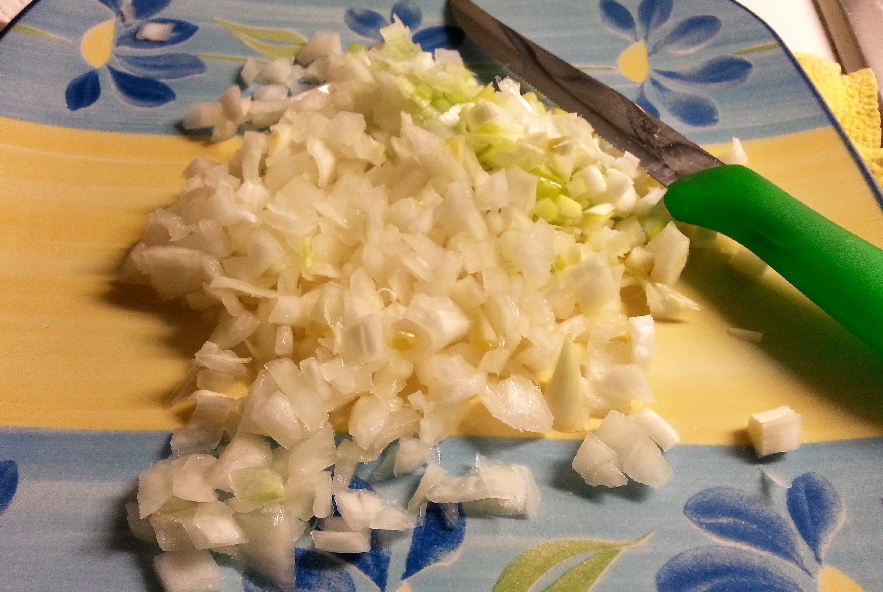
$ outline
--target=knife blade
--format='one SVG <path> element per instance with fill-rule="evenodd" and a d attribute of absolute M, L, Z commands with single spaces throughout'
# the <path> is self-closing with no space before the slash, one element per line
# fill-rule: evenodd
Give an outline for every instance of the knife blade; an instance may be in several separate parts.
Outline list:
<path fill-rule="evenodd" d="M 723 164 L 719 160 L 658 119 L 647 113 L 632 101 L 617 91 L 576 68 L 515 31 L 470 1 L 452 0 L 450 4 L 458 24 L 470 39 L 515 75 L 527 81 L 560 108 L 581 115 L 592 124 L 598 134 L 612 143 L 618 148 L 637 157 L 650 175 L 666 186 L 681 177 Z"/>
<path fill-rule="evenodd" d="M 650 175 L 668 187 L 663 202 L 675 220 L 708 228 L 729 236 L 756 254 L 806 296 L 883 358 L 883 250 L 827 219 L 745 166 L 724 164 L 671 127 L 651 115 L 628 98 L 536 44 L 468 0 L 448 0 L 451 11 L 468 38 L 516 76 L 521 77 L 559 107 L 584 117 L 610 144 L 637 157 Z"/>

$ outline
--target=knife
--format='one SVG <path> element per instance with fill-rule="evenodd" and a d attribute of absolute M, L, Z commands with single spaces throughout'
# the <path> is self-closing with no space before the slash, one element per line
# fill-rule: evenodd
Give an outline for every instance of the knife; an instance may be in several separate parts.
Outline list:
<path fill-rule="evenodd" d="M 584 117 L 602 138 L 637 157 L 650 175 L 668 188 L 664 198 L 666 208 L 675 220 L 711 229 L 729 237 L 751 250 L 818 306 L 870 347 L 878 356 L 883 357 L 883 251 L 812 210 L 763 177 L 741 165 L 726 165 L 623 95 L 532 42 L 468 0 L 448 0 L 453 15 L 469 39 L 515 75 L 521 77 L 559 107 Z"/>

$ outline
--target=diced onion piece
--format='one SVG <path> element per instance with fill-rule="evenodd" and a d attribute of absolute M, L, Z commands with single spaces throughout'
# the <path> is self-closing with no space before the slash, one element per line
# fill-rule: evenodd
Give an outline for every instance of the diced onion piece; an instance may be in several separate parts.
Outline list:
<path fill-rule="evenodd" d="M 335 505 L 349 528 L 354 531 L 358 531 L 369 528 L 372 521 L 378 516 L 385 506 L 384 500 L 375 492 L 364 490 L 355 490 L 348 489 L 337 491 L 334 495 Z"/>
<path fill-rule="evenodd" d="M 632 357 L 635 363 L 640 366 L 645 370 L 649 370 L 655 351 L 655 324 L 651 315 L 642 315 L 628 318 L 628 328 L 632 346 Z"/>
<path fill-rule="evenodd" d="M 636 481 L 656 488 L 661 487 L 669 481 L 673 474 L 672 468 L 664 458 L 658 446 L 648 436 L 639 439 L 624 458 L 622 458 L 622 469 L 625 474 Z"/>
<path fill-rule="evenodd" d="M 356 532 L 344 531 L 330 531 L 312 530 L 311 536 L 316 549 L 328 552 L 337 553 L 364 553 L 370 551 L 371 546 L 370 541 L 370 530 L 365 530 Z"/>
<path fill-rule="evenodd" d="M 748 161 L 748 157 L 739 138 L 733 137 L 730 148 L 720 157 L 721 161 L 725 164 L 745 165 Z"/>
<path fill-rule="evenodd" d="M 253 57 L 247 58 L 240 71 L 240 78 L 245 86 L 249 86 L 254 83 L 259 71 L 260 71 L 261 67 L 258 61 Z"/>
<path fill-rule="evenodd" d="M 669 222 L 661 232 L 646 245 L 645 249 L 654 255 L 654 264 L 650 274 L 650 280 L 670 286 L 676 282 L 685 266 L 689 251 L 689 239 L 679 230 L 674 222 Z"/>
<path fill-rule="evenodd" d="M 246 513 L 257 509 L 282 498 L 285 494 L 283 481 L 280 475 L 269 467 L 246 467 L 231 472 L 229 478 L 231 491 L 235 497 L 235 509 L 239 512 Z"/>
<path fill-rule="evenodd" d="M 247 537 L 233 516 L 233 511 L 227 504 L 219 502 L 197 504 L 192 516 L 181 520 L 186 532 L 196 549 L 212 549 L 238 545 L 247 542 Z"/>
<path fill-rule="evenodd" d="M 669 450 L 679 443 L 680 437 L 676 430 L 657 413 L 648 407 L 642 407 L 631 415 L 644 429 L 654 442 L 665 452 Z"/>
<path fill-rule="evenodd" d="M 249 563 L 249 567 L 270 580 L 282 589 L 288 589 L 293 585 L 295 573 L 295 543 L 304 531 L 304 524 L 281 506 L 245 514 L 238 514 L 236 518 L 249 541 L 239 546 Z"/>
<path fill-rule="evenodd" d="M 187 130 L 210 128 L 220 124 L 224 119 L 223 109 L 219 101 L 204 101 L 191 104 L 187 109 L 182 120 L 182 127 Z"/>
<path fill-rule="evenodd" d="M 163 552 L 156 556 L 153 562 L 156 573 L 165 592 L 218 592 L 223 586 L 223 575 L 220 568 L 208 550 L 195 550 L 193 551 Z"/>
<path fill-rule="evenodd" d="M 404 475 L 413 471 L 425 464 L 432 458 L 434 447 L 430 444 L 415 438 L 401 438 L 398 443 L 393 471 L 396 476 Z"/>
<path fill-rule="evenodd" d="M 369 525 L 372 530 L 381 530 L 400 531 L 415 527 L 416 523 L 414 517 L 405 509 L 391 503 L 386 503 L 382 509 L 373 517 Z"/>
<path fill-rule="evenodd" d="M 135 34 L 135 37 L 140 40 L 156 42 L 167 42 L 171 37 L 174 27 L 174 23 L 168 23 L 147 21 L 141 24 Z"/>
<path fill-rule="evenodd" d="M 171 463 L 167 461 L 162 461 L 142 471 L 139 476 L 137 498 L 139 507 L 140 517 L 144 518 L 159 510 L 173 495 L 173 485 L 171 469 Z"/>
<path fill-rule="evenodd" d="M 148 275 L 151 285 L 162 298 L 169 299 L 178 297 L 193 292 L 201 290 L 203 283 L 211 279 L 206 270 L 207 256 L 203 253 L 193 249 L 171 246 L 153 246 L 145 249 L 139 254 L 144 265 L 144 270 Z"/>
<path fill-rule="evenodd" d="M 583 389 L 585 387 L 572 338 L 568 335 L 562 342 L 557 362 L 551 378 L 545 390 L 545 397 L 553 417 L 553 428 L 562 431 L 573 431 L 584 430 L 588 422 L 587 396 Z"/>
<path fill-rule="evenodd" d="M 427 466 L 419 484 L 411 498 L 407 506 L 408 512 L 413 514 L 417 512 L 422 505 L 428 501 L 428 493 L 447 476 L 447 471 L 435 463 L 430 463 Z"/>
<path fill-rule="evenodd" d="M 256 435 L 238 432 L 231 440 L 209 472 L 208 477 L 210 481 L 216 488 L 232 492 L 231 473 L 240 469 L 254 467 L 268 467 L 272 461 L 272 453 L 270 444 L 265 438 Z"/>
<path fill-rule="evenodd" d="M 489 515 L 509 516 L 514 515 L 530 516 L 537 510 L 539 503 L 539 491 L 527 466 L 496 463 L 479 455 L 476 459 L 475 465 L 466 475 L 460 476 L 442 475 L 427 493 L 427 499 L 440 504 L 466 503 L 471 512 Z"/>
<path fill-rule="evenodd" d="M 333 465 L 337 457 L 337 451 L 334 438 L 334 431 L 331 425 L 326 423 L 306 438 L 300 441 L 291 447 L 288 468 L 288 474 L 290 478 L 305 478 L 324 470 Z"/>
<path fill-rule="evenodd" d="M 628 410 L 632 401 L 647 403 L 652 403 L 655 399 L 644 369 L 636 364 L 616 364 L 607 369 L 594 384 L 598 394 L 610 402 L 614 408 L 621 410 Z"/>
<path fill-rule="evenodd" d="M 572 468 L 585 480 L 588 485 L 595 486 L 617 487 L 625 485 L 628 481 L 626 477 L 618 468 L 619 462 L 617 453 L 609 446 L 600 440 L 596 434 L 590 433 L 583 440 L 572 462 Z"/>
<path fill-rule="evenodd" d="M 473 470 L 479 478 L 486 494 L 485 498 L 467 504 L 470 512 L 488 515 L 511 516 L 516 515 L 530 517 L 537 511 L 540 501 L 540 494 L 530 469 L 523 465 L 497 463 L 479 455 Z"/>
<path fill-rule="evenodd" d="M 308 65 L 320 57 L 335 55 L 339 55 L 342 53 L 341 40 L 338 33 L 328 32 L 319 32 L 303 46 L 297 55 L 297 62 L 303 65 Z"/>
<path fill-rule="evenodd" d="M 620 288 L 619 283 L 614 275 L 609 259 L 602 253 L 593 253 L 582 262 L 566 270 L 567 285 L 575 296 L 576 300 L 584 312 L 589 313 L 595 312 L 613 303 L 618 301 Z"/>
<path fill-rule="evenodd" d="M 778 453 L 795 450 L 800 447 L 802 439 L 801 426 L 801 415 L 788 406 L 781 406 L 770 410 L 753 414 L 749 419 L 747 431 L 751 442 L 757 456 L 763 457 Z"/>
<path fill-rule="evenodd" d="M 328 416 L 321 399 L 317 393 L 309 388 L 300 371 L 290 358 L 280 358 L 267 363 L 265 367 L 278 385 L 288 398 L 296 415 L 306 428 L 311 431 L 317 429 L 327 422 Z"/>
<path fill-rule="evenodd" d="M 636 481 L 655 487 L 661 487 L 672 477 L 672 470 L 642 424 L 634 418 L 612 410 L 607 414 L 595 433 L 598 439 L 612 449 L 616 454 L 617 468 Z"/>
<path fill-rule="evenodd" d="M 763 333 L 756 331 L 742 328 L 732 327 L 728 327 L 727 333 L 741 340 L 753 343 L 761 343 L 763 340 Z"/>
<path fill-rule="evenodd" d="M 175 497 L 184 500 L 199 502 L 212 502 L 217 500 L 216 490 L 208 482 L 208 473 L 217 461 L 214 456 L 206 454 L 194 454 L 176 460 L 171 463 L 172 492 Z"/>
<path fill-rule="evenodd" d="M 156 536 L 150 523 L 149 518 L 142 518 L 139 513 L 139 506 L 137 502 L 127 502 L 125 505 L 127 524 L 132 534 L 140 541 L 157 544 Z"/>
<path fill-rule="evenodd" d="M 539 433 L 547 433 L 552 429 L 553 418 L 545 399 L 536 383 L 523 376 L 515 375 L 507 379 L 489 385 L 479 393 L 480 400 L 493 416 L 504 423 L 518 430 Z"/>

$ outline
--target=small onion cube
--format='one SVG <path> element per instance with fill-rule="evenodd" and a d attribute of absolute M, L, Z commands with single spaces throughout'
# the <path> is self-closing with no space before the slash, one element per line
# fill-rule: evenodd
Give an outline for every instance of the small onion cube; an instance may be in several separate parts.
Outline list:
<path fill-rule="evenodd" d="M 171 38 L 174 27 L 174 23 L 168 23 L 147 21 L 141 24 L 134 36 L 139 40 L 157 42 L 166 42 Z"/>
<path fill-rule="evenodd" d="M 370 551 L 371 547 L 370 538 L 370 531 L 366 530 L 357 532 L 337 531 L 329 531 L 313 530 L 311 535 L 315 548 L 323 551 L 335 553 L 364 553 Z"/>
<path fill-rule="evenodd" d="M 159 510 L 173 495 L 173 481 L 170 462 L 162 461 L 146 469 L 141 472 L 138 479 L 138 490 L 137 495 L 140 517 L 144 518 Z"/>
<path fill-rule="evenodd" d="M 193 515 L 182 521 L 184 528 L 196 549 L 209 549 L 220 548 L 245 543 L 248 539 L 233 516 L 233 511 L 225 504 L 221 502 L 212 502 L 198 505 Z"/>
<path fill-rule="evenodd" d="M 369 528 L 372 521 L 378 516 L 385 506 L 385 502 L 377 493 L 366 490 L 356 490 L 346 489 L 334 493 L 334 501 L 338 510 L 350 529 L 356 531 Z"/>
<path fill-rule="evenodd" d="M 536 383 L 523 376 L 514 375 L 509 378 L 489 385 L 479 393 L 480 399 L 489 412 L 500 421 L 518 430 L 539 433 L 547 433 L 552 429 L 553 421 L 553 416 L 543 395 Z"/>
<path fill-rule="evenodd" d="M 164 552 L 156 556 L 153 561 L 155 571 L 165 592 L 218 592 L 223 586 L 223 575 L 220 568 L 208 550 L 195 550 L 194 551 Z"/>
<path fill-rule="evenodd" d="M 399 440 L 395 458 L 393 471 L 395 476 L 400 476 L 411 472 L 430 461 L 433 455 L 434 447 L 430 444 L 416 438 L 406 437 Z"/>
<path fill-rule="evenodd" d="M 572 462 L 572 468 L 585 480 L 588 485 L 595 486 L 617 487 L 625 485 L 628 481 L 626 477 L 618 468 L 619 461 L 617 453 L 610 447 L 599 439 L 594 433 L 590 433 L 583 440 Z"/>
<path fill-rule="evenodd" d="M 671 449 L 680 441 L 680 437 L 676 430 L 657 413 L 648 407 L 642 407 L 631 416 L 640 424 L 655 443 L 665 452 Z"/>
<path fill-rule="evenodd" d="M 788 406 L 781 406 L 770 410 L 753 414 L 749 419 L 747 431 L 752 445 L 758 457 L 764 457 L 773 454 L 795 450 L 800 447 L 802 439 L 801 426 L 801 415 Z"/>
<path fill-rule="evenodd" d="M 249 567 L 270 580 L 282 589 L 290 589 L 294 583 L 295 553 L 295 543 L 305 530 L 305 524 L 280 507 L 267 510 L 244 514 L 239 514 L 235 517 L 249 540 L 240 546 L 249 563 Z"/>

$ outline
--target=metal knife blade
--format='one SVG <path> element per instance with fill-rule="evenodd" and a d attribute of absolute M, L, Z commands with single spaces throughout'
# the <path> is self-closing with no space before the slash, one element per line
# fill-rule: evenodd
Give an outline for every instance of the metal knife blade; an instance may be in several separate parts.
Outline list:
<path fill-rule="evenodd" d="M 638 158 L 650 175 L 666 186 L 678 179 L 700 171 L 721 165 L 720 161 L 672 128 L 646 112 L 625 96 L 549 52 L 501 22 L 469 0 L 450 0 L 449 4 L 457 23 L 464 31 L 468 38 L 515 75 L 521 77 L 561 108 L 578 114 L 590 122 L 600 136 L 621 150 L 629 152 Z"/>

